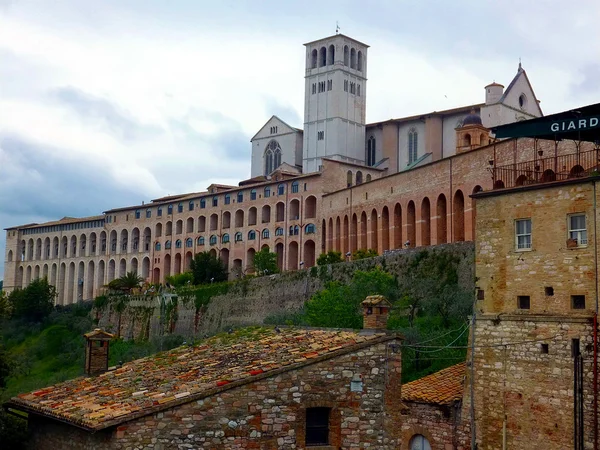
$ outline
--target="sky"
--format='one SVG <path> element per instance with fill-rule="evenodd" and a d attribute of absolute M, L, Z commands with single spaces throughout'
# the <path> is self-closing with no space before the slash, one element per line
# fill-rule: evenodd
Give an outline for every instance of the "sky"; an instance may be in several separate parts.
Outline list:
<path fill-rule="evenodd" d="M 0 0 L 0 227 L 99 214 L 108 209 L 142 203 L 164 195 L 201 191 L 214 182 L 233 184 L 250 176 L 250 139 L 274 113 L 294 127 L 303 127 L 304 43 L 334 34 L 337 21 L 342 33 L 368 44 L 368 78 L 367 123 L 484 102 L 484 86 L 494 80 L 507 86 L 516 73 L 520 57 L 545 115 L 600 101 L 600 27 L 600 1 L 583 0 L 573 3 L 557 0 L 450 1 L 444 0 L 301 1 L 111 0 Z M 0 233 L 0 255 L 5 255 L 5 232 Z M 0 257 L 0 280 L 4 262 Z"/>

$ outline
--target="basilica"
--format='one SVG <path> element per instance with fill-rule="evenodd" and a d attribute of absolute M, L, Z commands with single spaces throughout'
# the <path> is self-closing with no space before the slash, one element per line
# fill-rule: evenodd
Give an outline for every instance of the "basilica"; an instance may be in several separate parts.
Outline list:
<path fill-rule="evenodd" d="M 96 297 L 108 282 L 133 270 L 149 282 L 162 283 L 167 276 L 187 270 L 194 253 L 209 251 L 223 259 L 232 279 L 253 273 L 254 254 L 266 247 L 277 254 L 280 271 L 297 270 L 313 266 L 319 254 L 331 250 L 350 254 L 358 249 L 375 249 L 379 254 L 404 247 L 424 246 L 472 239 L 476 209 L 471 194 L 494 187 L 489 167 L 528 158 L 538 150 L 531 141 L 496 140 L 490 130 L 496 126 L 542 116 L 539 102 L 521 64 L 507 87 L 495 82 L 485 86 L 481 103 L 372 123 L 366 121 L 368 45 L 340 33 L 306 44 L 304 129 L 295 128 L 273 115 L 251 139 L 251 178 L 234 185 L 213 184 L 204 191 L 157 198 L 141 204 L 110 209 L 90 218 L 65 217 L 51 222 L 13 226 L 6 229 L 4 289 L 8 291 L 28 285 L 33 279 L 46 276 L 58 291 L 57 304 L 67 304 Z"/>

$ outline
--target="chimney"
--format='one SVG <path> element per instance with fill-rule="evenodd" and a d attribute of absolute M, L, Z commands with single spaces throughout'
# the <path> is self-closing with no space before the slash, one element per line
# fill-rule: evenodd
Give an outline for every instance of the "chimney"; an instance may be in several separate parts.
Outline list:
<path fill-rule="evenodd" d="M 390 309 L 392 306 L 390 302 L 382 295 L 373 295 L 368 297 L 360 304 L 363 308 L 363 330 L 386 330 L 388 317 Z"/>
<path fill-rule="evenodd" d="M 97 375 L 107 371 L 108 370 L 109 348 L 110 341 L 115 336 L 98 328 L 97 327 L 94 331 L 84 334 L 86 340 L 85 371 L 87 375 Z"/>

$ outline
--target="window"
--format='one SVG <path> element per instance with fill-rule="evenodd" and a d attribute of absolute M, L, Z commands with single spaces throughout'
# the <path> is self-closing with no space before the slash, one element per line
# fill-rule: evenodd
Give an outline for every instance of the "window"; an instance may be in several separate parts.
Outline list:
<path fill-rule="evenodd" d="M 192 201 L 190 201 L 188 205 L 188 209 L 189 211 L 193 211 L 194 209 L 194 202 Z"/>
<path fill-rule="evenodd" d="M 248 240 L 255 240 L 256 238 L 256 232 L 254 230 L 250 230 L 252 231 L 249 231 L 248 236 Z"/>
<path fill-rule="evenodd" d="M 277 190 L 278 195 L 283 195 L 285 192 L 285 186 L 283 184 L 279 184 L 281 185 L 278 185 Z"/>
<path fill-rule="evenodd" d="M 517 305 L 518 309 L 530 309 L 530 296 L 518 296 L 517 299 Z"/>
<path fill-rule="evenodd" d="M 216 196 L 215 195 L 212 199 L 212 205 L 213 207 L 217 207 L 218 205 L 218 197 Z"/>
<path fill-rule="evenodd" d="M 368 139 L 367 144 L 367 151 L 366 160 L 367 166 L 374 166 L 376 162 L 376 142 L 375 138 L 372 136 Z"/>
<path fill-rule="evenodd" d="M 216 245 L 217 243 L 217 236 L 215 235 L 211 235 L 213 236 L 210 236 L 209 240 L 209 244 L 212 245 Z"/>
<path fill-rule="evenodd" d="M 236 242 L 241 242 L 243 240 L 243 236 L 241 232 L 236 232 L 234 236 L 235 243 Z"/>
<path fill-rule="evenodd" d="M 205 209 L 206 207 L 206 201 L 203 197 L 201 200 L 200 198 L 200 207 L 201 209 Z"/>
<path fill-rule="evenodd" d="M 270 233 L 268 229 L 264 229 L 262 232 L 262 238 L 264 239 L 268 239 L 270 237 Z"/>
<path fill-rule="evenodd" d="M 227 233 L 223 235 L 222 239 L 222 243 L 228 243 L 230 242 L 230 238 L 229 233 L 228 235 Z"/>
<path fill-rule="evenodd" d="M 316 226 L 313 224 L 307 224 L 305 228 L 305 234 L 314 234 L 316 231 Z"/>
<path fill-rule="evenodd" d="M 276 228 L 275 232 L 275 236 L 282 236 L 284 235 L 284 231 L 283 228 L 279 227 L 277 228 Z"/>
<path fill-rule="evenodd" d="M 177 249 L 178 247 L 178 249 L 182 247 L 182 241 L 179 239 L 177 239 L 175 245 Z"/>
<path fill-rule="evenodd" d="M 225 205 L 229 205 L 231 202 L 231 197 L 228 193 L 226 196 L 225 194 L 225 198 L 224 201 Z"/>
<path fill-rule="evenodd" d="M 193 239 L 191 238 L 187 238 L 186 241 L 186 248 L 190 248 L 193 247 Z"/>
<path fill-rule="evenodd" d="M 160 251 L 161 249 L 161 245 L 158 241 L 155 245 L 155 251 Z"/>
<path fill-rule="evenodd" d="M 170 215 L 174 214 L 173 213 L 173 205 L 168 205 L 168 210 L 167 214 Z"/>
<path fill-rule="evenodd" d="M 278 142 L 272 139 L 267 146 L 265 150 L 264 157 L 264 164 L 265 170 L 264 175 L 269 175 L 276 169 L 281 165 L 281 155 L 282 153 L 281 148 Z"/>
<path fill-rule="evenodd" d="M 298 193 L 299 191 L 299 183 L 296 181 L 292 183 L 292 193 Z"/>
<path fill-rule="evenodd" d="M 418 150 L 418 133 L 415 128 L 411 128 L 408 134 L 408 152 L 409 160 L 408 164 L 412 164 L 417 160 Z"/>
<path fill-rule="evenodd" d="M 171 249 L 171 241 L 169 240 L 168 239 L 165 243 L 165 249 Z"/>
<path fill-rule="evenodd" d="M 416 435 L 415 435 L 411 438 L 409 446 L 409 450 L 431 450 L 431 446 L 429 442 L 423 435 L 418 434 Z"/>
<path fill-rule="evenodd" d="M 361 96 L 361 87 L 359 83 L 357 86 L 357 96 Z"/>
<path fill-rule="evenodd" d="M 548 354 L 549 352 L 549 344 L 545 343 L 542 343 L 540 349 L 542 354 Z"/>
<path fill-rule="evenodd" d="M 312 94 L 316 94 L 316 83 L 313 83 L 312 86 Z"/>
<path fill-rule="evenodd" d="M 522 109 L 526 107 L 527 103 L 527 99 L 524 93 L 519 96 L 519 105 Z"/>
<path fill-rule="evenodd" d="M 548 296 L 553 296 L 554 294 L 554 290 L 552 286 L 547 286 L 549 287 L 545 287 L 545 295 Z"/>
<path fill-rule="evenodd" d="M 277 134 L 278 130 L 278 127 L 276 126 L 271 126 L 270 129 L 270 134 Z"/>
<path fill-rule="evenodd" d="M 587 237 L 586 222 L 586 218 L 585 214 L 573 214 L 568 216 L 569 232 L 569 239 L 575 240 L 577 246 L 584 246 L 588 244 Z"/>
<path fill-rule="evenodd" d="M 140 219 L 141 215 L 140 210 L 136 210 L 135 213 L 135 219 Z"/>
<path fill-rule="evenodd" d="M 270 196 L 270 187 L 265 187 L 264 190 L 264 196 L 265 198 L 269 198 Z"/>
<path fill-rule="evenodd" d="M 585 309 L 585 295 L 572 295 L 571 298 L 571 305 L 572 309 Z"/>
<path fill-rule="evenodd" d="M 327 83 L 327 91 L 331 91 L 332 90 L 333 80 L 328 80 Z"/>
<path fill-rule="evenodd" d="M 151 213 L 152 215 L 151 209 L 147 209 L 146 212 L 146 218 L 151 218 Z"/>
<path fill-rule="evenodd" d="M 306 446 L 329 445 L 329 428 L 330 408 L 322 407 L 306 408 L 306 441 L 305 439 Z"/>
<path fill-rule="evenodd" d="M 348 80 L 344 80 L 344 91 L 347 92 L 348 92 Z"/>
<path fill-rule="evenodd" d="M 201 236 L 202 237 L 198 237 L 197 242 L 198 245 L 203 245 L 201 246 L 205 245 L 205 238 Z"/>
<path fill-rule="evenodd" d="M 237 195 L 237 201 L 238 203 L 242 203 L 243 201 L 243 192 L 239 192 Z"/>
<path fill-rule="evenodd" d="M 321 141 L 322 140 L 324 140 L 324 131 L 318 131 L 317 134 L 317 139 Z"/>
<path fill-rule="evenodd" d="M 178 205 L 178 213 L 182 213 L 183 211 L 183 205 L 184 204 L 180 203 Z"/>
<path fill-rule="evenodd" d="M 254 190 L 251 190 L 250 197 L 251 200 L 256 200 L 257 196 L 256 190 L 252 189 Z"/>
<path fill-rule="evenodd" d="M 517 250 L 527 250 L 531 249 L 532 245 L 531 232 L 531 219 L 520 219 L 515 221 L 516 245 Z"/>

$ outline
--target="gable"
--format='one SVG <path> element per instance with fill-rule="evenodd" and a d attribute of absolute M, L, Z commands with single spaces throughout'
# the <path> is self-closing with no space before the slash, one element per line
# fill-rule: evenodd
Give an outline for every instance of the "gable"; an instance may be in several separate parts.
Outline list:
<path fill-rule="evenodd" d="M 511 108 L 522 112 L 526 115 L 532 117 L 539 117 L 543 115 L 535 94 L 524 69 L 520 67 L 517 73 L 504 93 L 499 102 Z"/>
<path fill-rule="evenodd" d="M 251 139 L 251 142 L 258 139 L 268 138 L 282 135 L 292 133 L 297 133 L 302 131 L 289 125 L 275 115 L 273 115 L 260 129 Z"/>

